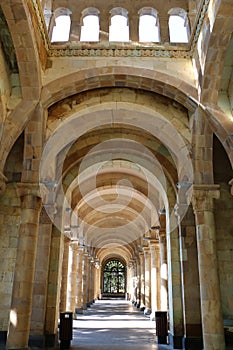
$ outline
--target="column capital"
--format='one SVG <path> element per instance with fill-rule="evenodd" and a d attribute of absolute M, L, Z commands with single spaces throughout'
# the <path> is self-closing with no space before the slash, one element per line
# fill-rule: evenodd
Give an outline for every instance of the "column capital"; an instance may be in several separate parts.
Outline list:
<path fill-rule="evenodd" d="M 23 197 L 29 195 L 36 197 L 42 198 L 41 197 L 40 188 L 38 183 L 34 183 L 20 182 L 21 183 L 17 183 L 17 193 L 19 197 Z"/>
<path fill-rule="evenodd" d="M 17 187 L 16 190 L 17 194 L 21 201 L 21 208 L 24 209 L 29 209 L 36 210 L 40 211 L 42 206 L 42 201 L 41 199 L 39 187 L 37 183 L 17 183 Z"/>
<path fill-rule="evenodd" d="M 159 232 L 159 243 L 165 243 L 166 241 L 166 229 L 161 229 Z"/>
<path fill-rule="evenodd" d="M 214 201 L 212 200 L 217 199 L 220 197 L 219 185 L 212 184 L 210 185 L 193 185 L 193 195 L 192 200 L 193 208 L 195 212 L 206 211 L 213 211 Z"/>
<path fill-rule="evenodd" d="M 159 240 L 157 239 L 152 239 L 149 241 L 149 245 L 150 249 L 153 248 L 155 248 L 159 246 Z"/>
<path fill-rule="evenodd" d="M 149 236 L 150 240 L 157 240 L 159 235 L 160 225 L 156 225 L 158 226 L 152 226 L 150 230 L 150 234 Z"/>
<path fill-rule="evenodd" d="M 84 247 L 82 244 L 81 246 L 79 242 L 78 249 L 79 254 L 80 253 L 84 253 Z"/>
<path fill-rule="evenodd" d="M 48 215 L 51 219 L 55 219 L 54 218 L 57 213 L 57 204 L 55 203 L 51 203 L 49 204 L 43 204 L 44 208 L 46 211 Z M 65 236 L 67 236 L 66 233 Z"/>
<path fill-rule="evenodd" d="M 70 241 L 70 243 L 69 244 L 73 251 L 77 251 L 78 253 L 78 242 L 76 241 Z"/>
<path fill-rule="evenodd" d="M 56 193 L 58 185 L 56 180 L 43 180 L 45 181 L 41 181 L 39 185 L 41 196 L 44 204 L 45 203 L 47 205 L 54 205 L 56 196 Z"/>
<path fill-rule="evenodd" d="M 145 258 L 146 257 L 150 255 L 150 247 L 148 246 L 149 247 L 144 247 L 143 250 Z"/>

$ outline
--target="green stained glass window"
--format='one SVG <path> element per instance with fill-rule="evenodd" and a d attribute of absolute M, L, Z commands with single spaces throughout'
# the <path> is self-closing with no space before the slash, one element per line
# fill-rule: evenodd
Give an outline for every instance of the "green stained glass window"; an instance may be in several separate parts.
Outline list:
<path fill-rule="evenodd" d="M 103 272 L 103 289 L 104 293 L 124 293 L 125 291 L 125 267 L 120 261 L 116 260 L 110 260 L 105 264 Z"/>

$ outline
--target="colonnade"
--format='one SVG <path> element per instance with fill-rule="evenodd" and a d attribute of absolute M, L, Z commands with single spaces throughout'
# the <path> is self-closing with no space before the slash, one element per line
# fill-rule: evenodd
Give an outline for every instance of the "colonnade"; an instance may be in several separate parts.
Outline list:
<path fill-rule="evenodd" d="M 217 344 L 215 348 L 223 350 L 225 346 L 219 281 L 214 218 L 214 199 L 219 197 L 218 185 L 200 185 L 194 187 L 192 202 L 193 210 L 194 225 L 186 219 L 182 220 L 182 225 L 169 234 L 165 226 L 157 227 L 146 234 L 145 238 L 127 265 L 127 294 L 136 307 L 143 311 L 153 319 L 156 310 L 168 311 L 169 319 L 169 342 L 175 348 L 189 348 L 190 340 L 195 341 L 196 349 L 202 349 L 202 339 L 206 350 L 213 350 L 213 344 Z M 59 312 L 64 311 L 71 311 L 75 317 L 93 303 L 96 299 L 101 297 L 101 262 L 85 247 L 79 243 L 61 234 L 57 228 L 50 223 L 41 221 L 41 201 L 36 186 L 18 185 L 18 194 L 21 199 L 21 224 L 19 230 L 18 246 L 13 286 L 9 328 L 7 338 L 7 349 L 26 349 L 29 338 L 35 335 L 43 340 L 43 345 L 54 344 L 57 335 Z M 191 266 L 194 271 L 192 275 L 193 280 L 188 280 L 187 269 Z M 50 243 L 46 246 L 41 238 L 46 236 Z M 199 256 L 196 260 L 191 256 Z M 46 264 L 42 263 L 44 256 Z M 195 315 L 191 314 L 195 309 Z"/>

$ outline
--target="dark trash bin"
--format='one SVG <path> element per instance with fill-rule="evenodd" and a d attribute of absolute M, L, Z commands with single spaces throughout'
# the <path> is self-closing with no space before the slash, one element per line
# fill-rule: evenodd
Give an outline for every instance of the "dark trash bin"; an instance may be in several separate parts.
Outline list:
<path fill-rule="evenodd" d="M 60 315 L 60 320 L 59 335 L 60 345 L 60 349 L 69 349 L 70 347 L 70 343 L 73 337 L 73 313 L 71 312 L 61 312 Z"/>
<path fill-rule="evenodd" d="M 156 330 L 156 334 L 158 342 L 158 344 L 167 344 L 168 328 L 167 316 L 167 312 L 163 311 L 156 311 L 155 314 Z"/>

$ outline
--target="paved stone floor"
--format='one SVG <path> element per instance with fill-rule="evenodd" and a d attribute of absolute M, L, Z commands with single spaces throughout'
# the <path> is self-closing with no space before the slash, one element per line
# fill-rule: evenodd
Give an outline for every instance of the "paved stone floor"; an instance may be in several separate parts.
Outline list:
<path fill-rule="evenodd" d="M 79 316 L 78 319 L 73 321 L 73 339 L 71 343 L 71 349 L 84 350 L 145 350 L 170 349 L 170 346 L 161 345 L 157 345 L 155 333 L 155 322 L 147 318 L 136 308 L 129 301 L 119 300 L 101 300 L 93 304 L 84 314 Z"/>

